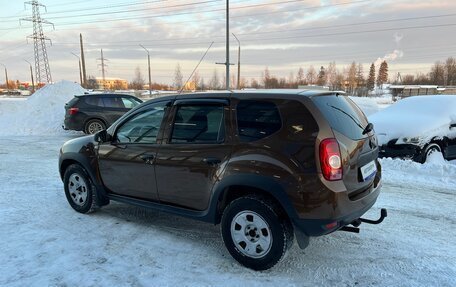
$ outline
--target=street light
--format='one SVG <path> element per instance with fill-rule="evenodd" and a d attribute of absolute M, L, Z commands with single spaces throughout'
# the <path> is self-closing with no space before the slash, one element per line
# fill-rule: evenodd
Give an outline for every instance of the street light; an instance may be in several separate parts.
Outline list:
<path fill-rule="evenodd" d="M 143 45 L 139 44 L 139 46 L 140 46 L 147 52 L 148 58 L 148 69 L 149 85 L 149 93 L 150 97 L 152 96 L 152 92 L 151 77 L 150 59 L 150 55 L 149 50 L 144 47 Z"/>
<path fill-rule="evenodd" d="M 78 58 L 79 64 L 79 69 L 80 81 L 81 85 L 83 85 L 82 74 L 81 64 L 81 60 L 79 56 L 76 54 L 72 52 L 71 53 L 71 54 Z"/>
<path fill-rule="evenodd" d="M 30 70 L 31 79 L 32 83 L 32 93 L 34 93 L 35 89 L 34 80 L 32 68 L 32 66 L 30 62 L 24 59 L 24 61 L 25 61 L 29 64 Z"/>
<path fill-rule="evenodd" d="M 239 91 L 240 87 L 240 59 L 241 47 L 239 39 L 238 39 L 234 33 L 231 34 L 234 36 L 238 43 L 238 63 L 237 80 L 237 88 Z"/>
<path fill-rule="evenodd" d="M 9 88 L 8 79 L 7 68 L 4 64 L 0 63 L 0 65 L 2 65 L 5 69 L 6 86 L 7 91 Z"/>

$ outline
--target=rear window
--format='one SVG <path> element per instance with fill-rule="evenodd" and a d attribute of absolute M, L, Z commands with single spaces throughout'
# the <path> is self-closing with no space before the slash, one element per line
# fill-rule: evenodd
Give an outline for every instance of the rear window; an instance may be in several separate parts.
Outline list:
<path fill-rule="evenodd" d="M 104 97 L 102 98 L 103 100 L 104 106 L 108 108 L 125 108 L 124 101 L 123 103 L 122 98 L 118 97 Z"/>
<path fill-rule="evenodd" d="M 66 102 L 66 106 L 71 107 L 73 107 L 79 100 L 79 98 L 77 97 L 75 97 L 72 99 L 67 103 Z"/>
<path fill-rule="evenodd" d="M 280 115 L 276 105 L 273 102 L 245 100 L 241 100 L 237 106 L 237 119 L 239 139 L 243 142 L 249 142 L 259 140 L 269 136 L 281 129 L 282 123 Z"/>
<path fill-rule="evenodd" d="M 352 100 L 345 96 L 329 95 L 331 96 L 320 96 L 312 97 L 313 101 L 324 115 L 333 129 L 353 140 L 361 139 L 368 136 L 361 134 L 368 123 L 365 116 Z"/>

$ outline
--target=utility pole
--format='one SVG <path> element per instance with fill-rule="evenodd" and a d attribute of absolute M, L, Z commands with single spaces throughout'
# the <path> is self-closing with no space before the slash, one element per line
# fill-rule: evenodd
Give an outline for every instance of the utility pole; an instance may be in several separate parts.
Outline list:
<path fill-rule="evenodd" d="M 230 65 L 234 65 L 230 63 L 230 57 L 229 51 L 230 47 L 229 38 L 230 35 L 229 30 L 229 0 L 226 0 L 226 59 L 225 63 L 215 63 L 218 64 L 225 65 L 226 67 L 226 90 L 229 90 L 230 88 Z"/>
<path fill-rule="evenodd" d="M 51 40 L 47 37 L 44 36 L 42 24 L 48 24 L 54 26 L 52 23 L 41 18 L 39 8 L 40 6 L 45 8 L 47 13 L 46 7 L 35 0 L 23 3 L 32 5 L 32 17 L 22 19 L 20 20 L 33 22 L 33 34 L 27 37 L 33 39 L 34 43 L 35 70 L 37 82 L 39 83 L 43 82 L 50 83 L 52 82 L 51 71 L 50 72 L 49 62 L 46 49 L 46 41 L 50 41 L 52 46 Z"/>
<path fill-rule="evenodd" d="M 7 72 L 7 68 L 4 64 L 0 63 L 0 65 L 1 65 L 3 66 L 5 70 L 6 86 L 7 92 L 9 89 L 8 76 Z"/>
<path fill-rule="evenodd" d="M 229 29 L 229 0 L 226 0 L 226 90 L 229 90 L 230 88 L 230 62 L 229 53 L 230 47 L 229 36 L 230 38 Z"/>
<path fill-rule="evenodd" d="M 79 72 L 80 80 L 80 84 L 83 85 L 82 73 L 81 68 L 81 61 L 80 57 L 76 54 L 72 52 L 71 53 L 71 54 L 78 58 L 79 64 Z"/>
<path fill-rule="evenodd" d="M 86 87 L 87 83 L 86 69 L 85 62 L 84 50 L 83 45 L 82 35 L 80 32 L 80 46 L 81 54 L 82 70 L 82 74 L 83 82 L 81 82 L 81 85 L 84 87 Z"/>
<path fill-rule="evenodd" d="M 103 89 L 105 89 L 105 67 L 107 67 L 107 66 L 104 62 L 109 60 L 107 59 L 105 59 L 103 55 L 103 51 L 101 48 L 101 58 L 97 59 L 100 60 L 101 60 L 101 64 L 98 64 L 98 66 L 101 66 L 102 72 Z"/>
<path fill-rule="evenodd" d="M 148 58 L 148 70 L 149 86 L 149 95 L 152 96 L 152 92 L 151 75 L 150 58 L 150 54 L 148 49 L 146 49 L 143 45 L 139 44 L 139 46 L 140 46 L 147 52 Z"/>
<path fill-rule="evenodd" d="M 31 79 L 32 83 L 32 93 L 36 92 L 35 91 L 35 87 L 33 73 L 32 66 L 30 62 L 24 59 L 24 61 L 25 61 L 29 64 L 30 70 Z"/>
<path fill-rule="evenodd" d="M 240 59 L 241 49 L 241 45 L 239 40 L 234 33 L 231 34 L 234 36 L 238 43 L 238 55 L 237 72 L 237 88 L 239 91 L 240 87 Z"/>

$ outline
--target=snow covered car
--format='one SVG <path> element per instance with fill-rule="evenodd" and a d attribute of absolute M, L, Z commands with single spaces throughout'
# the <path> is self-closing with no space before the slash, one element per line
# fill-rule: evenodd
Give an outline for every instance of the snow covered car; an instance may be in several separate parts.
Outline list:
<path fill-rule="evenodd" d="M 408 158 L 418 162 L 424 163 L 429 155 L 434 152 L 441 152 L 444 158 L 448 160 L 456 158 L 456 95 L 434 95 L 430 96 L 417 96 L 404 99 L 389 107 L 370 116 L 370 121 L 374 124 L 374 128 L 378 137 L 380 149 L 379 157 L 395 157 Z"/>

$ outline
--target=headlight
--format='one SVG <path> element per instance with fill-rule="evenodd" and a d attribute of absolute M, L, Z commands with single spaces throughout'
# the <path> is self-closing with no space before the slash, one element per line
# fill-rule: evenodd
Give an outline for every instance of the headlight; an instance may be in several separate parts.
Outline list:
<path fill-rule="evenodd" d="M 397 144 L 418 144 L 420 142 L 421 138 L 419 137 L 411 137 L 413 138 L 407 137 L 402 137 L 404 138 L 400 138 L 397 142 Z"/>

